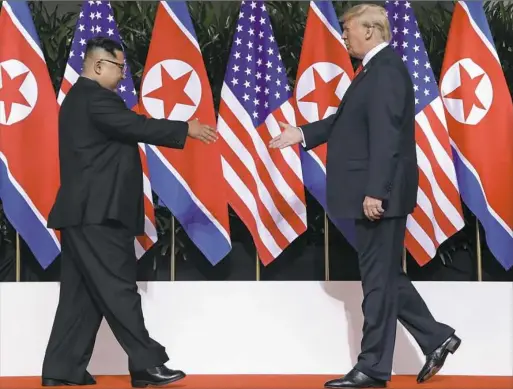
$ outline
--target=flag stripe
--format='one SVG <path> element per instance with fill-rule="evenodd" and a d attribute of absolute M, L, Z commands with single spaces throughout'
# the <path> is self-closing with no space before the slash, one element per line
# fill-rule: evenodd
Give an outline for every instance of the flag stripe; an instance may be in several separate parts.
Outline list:
<path fill-rule="evenodd" d="M 306 206 L 300 197 L 303 190 L 303 183 L 297 179 L 293 169 L 279 151 L 275 151 L 272 156 L 268 146 L 271 136 L 266 134 L 265 130 L 259 131 L 254 127 L 249 116 L 233 94 L 228 86 L 224 84 L 221 97 L 226 106 L 233 114 L 242 126 L 232 129 L 247 147 L 251 147 L 250 155 L 263 169 L 261 170 L 267 172 L 276 186 L 280 190 L 275 195 L 284 196 L 290 206 L 294 210 L 294 214 L 299 216 L 303 225 L 306 226 L 306 221 L 302 216 L 306 214 Z"/>
<path fill-rule="evenodd" d="M 258 171 L 251 155 L 239 138 L 238 139 L 223 116 L 219 116 L 218 121 L 218 130 L 222 135 L 228 147 L 222 149 L 223 157 L 252 194 L 256 201 L 258 199 L 257 208 L 263 223 L 270 232 L 281 247 L 294 239 L 298 235 L 289 223 L 279 211 L 284 208 L 291 213 L 292 210 L 289 205 L 281 195 L 280 191 L 268 176 L 262 170 Z M 271 197 L 271 191 L 275 196 Z"/>
<path fill-rule="evenodd" d="M 258 231 L 258 235 L 254 235 L 254 240 L 261 259 L 264 264 L 269 263 L 272 259 L 280 255 L 283 250 L 277 243 L 269 230 L 265 226 L 260 217 L 256 200 L 251 192 L 235 171 L 223 157 L 222 161 L 224 177 L 233 190 L 229 191 L 230 203 L 250 230 L 254 230 Z"/>

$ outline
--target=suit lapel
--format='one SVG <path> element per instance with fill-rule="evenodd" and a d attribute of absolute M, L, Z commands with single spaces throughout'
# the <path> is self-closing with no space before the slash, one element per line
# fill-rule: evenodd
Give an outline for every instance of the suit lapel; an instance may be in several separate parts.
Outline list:
<path fill-rule="evenodd" d="M 351 83 L 343 97 L 341 102 L 335 114 L 335 121 L 342 111 L 343 108 L 349 97 L 356 87 L 358 85 L 377 63 L 379 63 L 380 59 L 386 57 L 388 53 L 388 50 L 392 50 L 388 45 L 375 55 L 366 65 L 363 69 Z"/>

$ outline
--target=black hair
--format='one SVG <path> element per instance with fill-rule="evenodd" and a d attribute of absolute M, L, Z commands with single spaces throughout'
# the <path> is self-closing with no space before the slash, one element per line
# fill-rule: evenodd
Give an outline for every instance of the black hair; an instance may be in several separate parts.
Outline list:
<path fill-rule="evenodd" d="M 122 45 L 118 42 L 114 40 L 104 37 L 98 36 L 87 41 L 85 55 L 86 57 L 93 51 L 97 49 L 102 49 L 109 53 L 114 57 L 116 56 L 116 51 L 124 51 Z"/>

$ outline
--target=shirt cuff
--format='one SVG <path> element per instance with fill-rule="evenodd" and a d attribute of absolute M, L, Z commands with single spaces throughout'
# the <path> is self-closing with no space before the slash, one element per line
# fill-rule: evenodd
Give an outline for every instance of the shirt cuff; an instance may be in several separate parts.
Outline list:
<path fill-rule="evenodd" d="M 301 127 L 296 127 L 300 130 L 302 138 L 302 143 L 301 141 L 302 146 L 306 148 L 305 138 L 304 135 L 303 131 Z"/>

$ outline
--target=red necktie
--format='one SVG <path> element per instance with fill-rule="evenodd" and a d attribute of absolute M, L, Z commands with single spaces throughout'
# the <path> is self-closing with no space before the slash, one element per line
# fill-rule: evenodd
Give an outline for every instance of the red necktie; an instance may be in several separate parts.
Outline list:
<path fill-rule="evenodd" d="M 361 62 L 360 64 L 357 68 L 354 75 L 354 77 L 355 79 L 362 70 L 363 70 L 363 66 Z"/>

